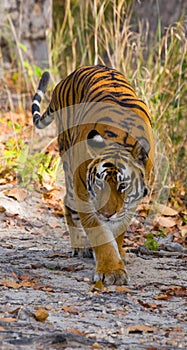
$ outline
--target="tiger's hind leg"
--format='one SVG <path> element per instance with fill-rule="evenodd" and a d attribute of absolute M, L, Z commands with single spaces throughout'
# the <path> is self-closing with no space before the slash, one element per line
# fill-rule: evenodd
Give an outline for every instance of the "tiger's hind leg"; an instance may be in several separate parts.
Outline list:
<path fill-rule="evenodd" d="M 93 251 L 87 236 L 81 224 L 79 216 L 77 212 L 72 210 L 67 206 L 65 204 L 65 213 L 66 221 L 68 228 L 70 236 L 72 251 L 72 256 L 75 257 L 75 256 L 93 258 Z"/>

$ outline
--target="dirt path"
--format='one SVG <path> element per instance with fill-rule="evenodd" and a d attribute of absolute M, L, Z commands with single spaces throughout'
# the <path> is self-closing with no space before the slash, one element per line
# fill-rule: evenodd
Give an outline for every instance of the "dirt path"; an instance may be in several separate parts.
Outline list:
<path fill-rule="evenodd" d="M 166 257 L 143 254 L 138 256 L 134 254 L 129 257 L 128 272 L 131 279 L 129 285 L 120 287 L 110 286 L 102 291 L 92 289 L 93 284 L 91 280 L 95 263 L 90 259 L 71 258 L 69 241 L 63 219 L 54 216 L 45 205 L 41 206 L 41 197 L 33 193 L 24 202 L 18 202 L 13 199 L 7 198 L 1 193 L 0 200 L 0 208 L 6 208 L 0 211 L 0 261 L 1 265 L 0 278 L 0 349 L 4 350 L 15 349 L 33 350 L 46 349 L 145 349 L 153 350 L 166 349 L 187 349 L 187 343 L 187 256 L 183 254 L 170 254 Z"/>

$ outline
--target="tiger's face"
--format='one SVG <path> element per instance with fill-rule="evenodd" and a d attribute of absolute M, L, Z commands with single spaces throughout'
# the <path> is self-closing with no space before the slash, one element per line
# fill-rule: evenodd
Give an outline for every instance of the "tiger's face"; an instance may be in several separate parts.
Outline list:
<path fill-rule="evenodd" d="M 106 140 L 96 131 L 92 131 L 88 144 L 93 159 L 88 166 L 86 179 L 89 196 L 94 212 L 96 213 L 100 220 L 105 221 L 114 222 L 123 221 L 125 217 L 127 220 L 136 208 L 139 201 L 147 194 L 148 190 L 145 183 L 145 170 L 147 159 L 147 151 L 139 142 L 135 142 L 130 152 L 119 142 L 111 142 L 111 140 Z"/>
<path fill-rule="evenodd" d="M 144 173 L 141 167 L 137 165 L 133 158 L 128 155 L 128 157 L 122 156 L 118 154 L 117 159 L 97 157 L 90 163 L 87 174 L 87 189 L 94 209 L 101 221 L 121 221 L 136 207 L 139 200 L 147 194 L 147 188 L 144 182 Z"/>

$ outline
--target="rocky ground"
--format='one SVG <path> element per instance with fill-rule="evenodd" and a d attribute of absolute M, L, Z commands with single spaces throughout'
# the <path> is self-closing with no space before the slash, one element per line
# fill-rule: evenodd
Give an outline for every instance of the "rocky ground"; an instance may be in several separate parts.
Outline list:
<path fill-rule="evenodd" d="M 7 197 L 2 190 L 0 196 L 0 236 L 1 248 L 0 261 L 1 265 L 0 278 L 0 346 L 2 350 L 21 349 L 37 350 L 68 349 L 147 349 L 151 350 L 170 349 L 187 349 L 187 258 L 186 249 L 180 252 L 161 250 L 154 252 L 143 249 L 136 249 L 130 253 L 128 268 L 130 279 L 129 286 L 94 286 L 92 279 L 94 268 L 94 262 L 90 259 L 72 258 L 68 234 L 65 227 L 63 218 L 53 215 L 52 211 L 41 201 L 41 195 L 34 192 L 26 194 L 26 198 L 18 199 Z"/>

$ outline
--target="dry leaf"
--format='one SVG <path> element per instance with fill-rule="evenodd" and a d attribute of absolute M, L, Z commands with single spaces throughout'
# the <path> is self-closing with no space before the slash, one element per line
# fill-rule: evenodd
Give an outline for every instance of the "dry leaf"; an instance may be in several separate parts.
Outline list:
<path fill-rule="evenodd" d="M 77 335 L 84 336 L 87 334 L 77 329 L 71 328 L 67 328 L 66 331 Z"/>
<path fill-rule="evenodd" d="M 21 307 L 17 307 L 17 308 L 9 312 L 9 313 L 13 315 L 17 315 L 20 311 L 21 310 L 23 309 Z"/>
<path fill-rule="evenodd" d="M 155 327 L 144 325 L 138 324 L 136 325 L 135 325 L 128 327 L 127 331 L 129 332 L 127 333 L 138 333 L 151 332 L 155 332 L 156 330 L 156 328 Z"/>
<path fill-rule="evenodd" d="M 156 219 L 156 223 L 163 227 L 168 228 L 172 227 L 176 225 L 176 221 L 173 219 L 169 217 L 163 217 L 165 216 L 161 217 L 163 216 L 159 217 Z"/>
<path fill-rule="evenodd" d="M 4 318 L 0 318 L 0 322 L 3 322 L 1 323 L 5 322 L 9 323 L 10 322 L 17 322 L 17 319 L 16 318 L 6 317 Z"/>
<path fill-rule="evenodd" d="M 71 257 L 71 254 L 69 253 L 52 253 L 54 254 L 50 254 L 45 257 L 50 258 L 67 258 L 67 259 Z"/>
<path fill-rule="evenodd" d="M 6 210 L 7 209 L 2 206 L 0 206 L 0 213 L 2 213 L 6 211 Z"/>
<path fill-rule="evenodd" d="M 178 215 L 178 212 L 175 210 L 165 205 L 161 204 L 159 204 L 157 208 L 158 208 L 158 210 L 162 215 L 167 216 L 174 216 Z"/>
<path fill-rule="evenodd" d="M 65 193 L 64 190 L 60 189 L 61 190 L 57 189 L 53 188 L 53 189 L 45 193 L 43 193 L 43 198 L 45 202 L 46 202 L 49 207 L 55 208 L 55 210 L 62 212 L 63 210 L 63 198 Z"/>
<path fill-rule="evenodd" d="M 44 290 L 45 288 L 46 287 L 42 284 L 40 284 L 35 286 L 34 285 L 34 290 Z"/>
<path fill-rule="evenodd" d="M 36 282 L 34 281 L 23 281 L 20 283 L 21 287 L 27 287 L 25 288 L 34 287 Z"/>
<path fill-rule="evenodd" d="M 11 276 L 15 279 L 18 279 L 19 278 L 17 273 L 13 272 L 11 272 Z"/>
<path fill-rule="evenodd" d="M 6 196 L 2 193 L 0 193 L 0 206 L 3 207 L 8 214 L 5 215 L 12 216 L 17 215 L 17 214 L 22 216 L 23 214 L 23 212 L 21 208 L 19 203 L 11 198 Z"/>
<path fill-rule="evenodd" d="M 166 300 L 170 297 L 166 294 L 160 294 L 162 295 L 155 296 L 154 299 L 159 300 Z"/>
<path fill-rule="evenodd" d="M 179 297 L 187 297 L 187 288 L 184 286 L 170 286 L 167 292 L 165 293 L 168 293 L 169 296 L 173 296 L 172 295 Z"/>
<path fill-rule="evenodd" d="M 7 183 L 7 180 L 5 178 L 1 178 L 0 181 L 0 185 L 3 185 Z"/>
<path fill-rule="evenodd" d="M 162 306 L 158 304 L 145 302 L 141 300 L 138 300 L 139 304 L 146 308 L 150 308 L 153 312 L 156 308 L 157 309 Z"/>
<path fill-rule="evenodd" d="M 66 312 L 77 315 L 79 314 L 79 309 L 77 307 L 73 306 L 65 306 L 67 307 L 63 307 L 63 310 Z"/>
<path fill-rule="evenodd" d="M 4 280 L 3 283 L 4 286 L 8 288 L 18 289 L 24 287 L 28 288 L 29 287 L 34 287 L 36 283 L 36 281 L 22 280 L 24 281 L 17 282 L 13 280 Z"/>
<path fill-rule="evenodd" d="M 96 342 L 92 344 L 92 346 L 94 349 L 98 349 L 102 348 L 100 344 Z"/>
<path fill-rule="evenodd" d="M 58 217 L 64 217 L 64 210 L 62 209 L 60 210 L 54 210 L 53 215 L 57 216 Z"/>
<path fill-rule="evenodd" d="M 183 225 L 185 226 L 181 226 L 180 229 L 181 236 L 184 238 L 187 237 L 187 225 Z"/>
<path fill-rule="evenodd" d="M 152 209 L 152 205 L 151 205 L 148 203 L 142 203 L 138 205 L 138 211 L 150 211 L 148 210 Z"/>
<path fill-rule="evenodd" d="M 20 275 L 19 278 L 20 280 L 25 281 L 30 281 L 30 276 L 26 275 Z"/>
<path fill-rule="evenodd" d="M 132 293 L 132 290 L 127 287 L 123 286 L 116 286 L 115 289 L 116 291 L 122 293 L 120 292 L 124 292 L 124 291 L 128 293 Z"/>
<path fill-rule="evenodd" d="M 19 188 L 12 188 L 12 189 L 4 191 L 5 195 L 7 196 L 15 199 L 19 202 L 20 202 L 24 201 L 27 197 L 27 191 L 25 189 Z"/>
<path fill-rule="evenodd" d="M 43 307 L 38 307 L 34 312 L 34 316 L 37 321 L 42 322 L 43 322 L 48 318 L 49 314 L 47 310 Z"/>
<path fill-rule="evenodd" d="M 175 296 L 178 297 L 187 297 L 187 288 L 184 286 L 178 286 L 172 285 L 167 288 L 168 289 L 164 288 L 164 290 L 165 294 L 162 294 L 155 297 L 154 299 L 159 300 L 166 300 L 171 298 Z"/>
<path fill-rule="evenodd" d="M 104 290 L 104 286 L 102 281 L 100 280 L 98 280 L 95 284 L 95 285 L 91 287 L 91 291 L 93 292 L 94 291 L 100 291 Z"/>
<path fill-rule="evenodd" d="M 13 280 L 4 280 L 3 283 L 4 286 L 8 288 L 10 288 L 17 289 L 22 287 L 22 285 L 20 283 Z"/>

